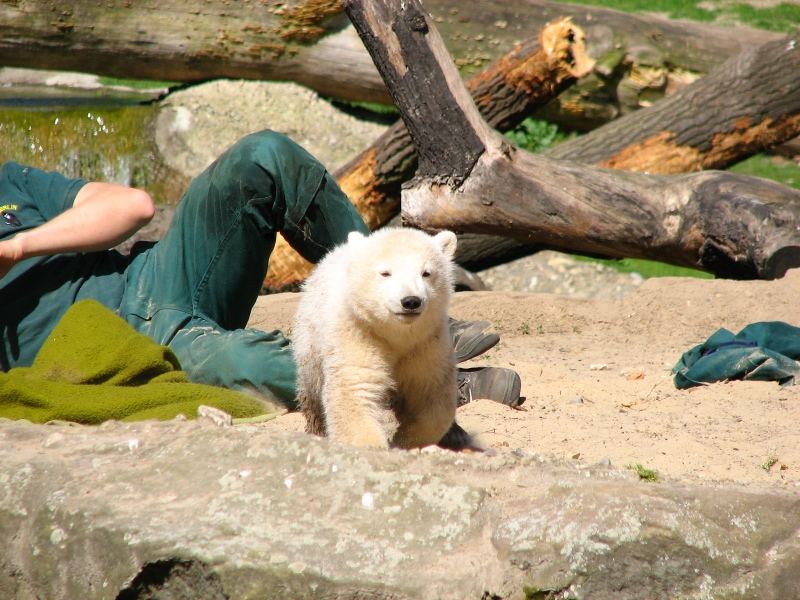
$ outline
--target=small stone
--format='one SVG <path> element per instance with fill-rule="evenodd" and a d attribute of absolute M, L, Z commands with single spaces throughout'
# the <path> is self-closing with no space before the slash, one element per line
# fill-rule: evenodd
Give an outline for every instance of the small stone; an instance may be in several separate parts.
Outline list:
<path fill-rule="evenodd" d="M 361 499 L 361 503 L 364 508 L 371 510 L 374 506 L 374 498 L 372 493 L 368 492 L 364 492 Z"/>

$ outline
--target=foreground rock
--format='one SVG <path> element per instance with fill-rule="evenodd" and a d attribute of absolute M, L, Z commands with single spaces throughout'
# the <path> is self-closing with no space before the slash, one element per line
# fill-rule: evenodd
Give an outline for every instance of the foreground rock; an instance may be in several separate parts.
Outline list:
<path fill-rule="evenodd" d="M 596 466 L 580 467 L 546 461 L 522 452 L 498 456 L 356 450 L 311 437 L 249 425 L 221 428 L 202 422 L 107 424 L 98 428 L 62 425 L 40 426 L 8 421 L 0 423 L 0 595 L 5 598 L 367 598 L 789 598 L 798 596 L 800 497 L 778 489 L 641 483 L 631 475 Z"/>

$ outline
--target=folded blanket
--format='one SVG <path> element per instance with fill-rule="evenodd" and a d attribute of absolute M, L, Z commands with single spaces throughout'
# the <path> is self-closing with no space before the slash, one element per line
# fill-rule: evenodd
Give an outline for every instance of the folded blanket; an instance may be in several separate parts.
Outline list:
<path fill-rule="evenodd" d="M 181 413 L 190 418 L 196 417 L 198 405 L 208 405 L 221 409 L 236 418 L 253 417 L 275 409 L 256 399 L 228 389 L 189 382 L 176 357 L 168 347 L 159 345 L 146 336 L 137 332 L 122 319 L 96 301 L 84 300 L 73 305 L 64 315 L 37 355 L 32 367 L 18 367 L 0 375 L 0 417 L 29 420 L 38 423 L 54 420 L 65 420 L 88 424 L 97 424 L 110 419 L 124 420 L 169 419 Z"/>
<path fill-rule="evenodd" d="M 704 383 L 738 379 L 776 381 L 783 385 L 792 385 L 800 374 L 800 328 L 779 321 L 751 323 L 735 335 L 727 329 L 720 329 L 703 343 L 694 347 L 684 354 L 673 369 L 675 386 L 680 390 Z"/>

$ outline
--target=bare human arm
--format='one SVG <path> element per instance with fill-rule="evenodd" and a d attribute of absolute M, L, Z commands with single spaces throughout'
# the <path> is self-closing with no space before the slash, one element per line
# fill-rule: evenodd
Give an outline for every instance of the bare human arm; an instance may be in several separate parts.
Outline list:
<path fill-rule="evenodd" d="M 152 219 L 155 209 L 153 202 L 148 193 L 142 190 L 121 185 L 101 182 L 90 182 L 83 186 L 77 194 L 72 207 L 41 226 L 20 233 L 8 240 L 0 241 L 0 279 L 18 262 L 29 257 L 50 255 L 67 252 L 89 252 L 109 249 L 125 240 Z"/>

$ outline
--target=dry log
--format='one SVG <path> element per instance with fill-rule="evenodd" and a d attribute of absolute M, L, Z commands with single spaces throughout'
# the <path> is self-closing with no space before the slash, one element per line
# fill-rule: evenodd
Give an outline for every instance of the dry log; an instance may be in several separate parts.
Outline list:
<path fill-rule="evenodd" d="M 448 229 L 501 235 L 558 248 L 621 257 L 639 257 L 703 268 L 723 277 L 770 278 L 782 276 L 789 267 L 800 266 L 800 192 L 760 179 L 713 171 L 677 176 L 661 176 L 610 170 L 531 154 L 514 148 L 481 119 L 435 27 L 418 0 L 346 0 L 345 8 L 392 94 L 417 149 L 419 164 L 415 179 L 402 191 L 402 216 L 409 224 L 427 229 Z M 786 37 L 786 44 L 797 44 L 798 34 Z"/>
<path fill-rule="evenodd" d="M 0 63 L 7 66 L 85 71 L 104 75 L 189 82 L 222 77 L 233 78 L 290 80 L 303 84 L 327 96 L 360 100 L 388 101 L 388 94 L 366 51 L 341 10 L 341 0 L 291 0 L 257 4 L 224 0 L 146 2 L 77 0 L 68 3 L 45 0 L 0 1 Z M 449 47 L 467 76 L 485 67 L 513 46 L 558 17 L 572 15 L 576 24 L 589 31 L 594 56 L 603 58 L 603 69 L 609 69 L 609 60 L 660 70 L 666 67 L 701 73 L 746 47 L 769 39 L 775 35 L 746 28 L 728 29 L 700 23 L 677 23 L 644 14 L 628 14 L 597 7 L 571 5 L 539 0 L 495 0 L 491 3 L 456 0 L 428 0 L 427 6 L 435 15 Z M 561 107 L 573 118 L 611 118 L 616 110 L 595 117 L 575 97 Z M 634 77 L 625 81 L 641 80 L 642 70 Z"/>
<path fill-rule="evenodd" d="M 519 44 L 484 71 L 467 81 L 467 87 L 484 119 L 494 127 L 503 130 L 512 128 L 534 108 L 547 102 L 568 86 L 591 70 L 593 62 L 586 56 L 583 32 L 567 19 L 560 19 L 543 27 L 538 37 Z M 340 186 L 372 229 L 383 226 L 400 211 L 400 185 L 412 176 L 416 167 L 416 155 L 413 144 L 403 123 L 400 119 L 365 150 L 334 174 Z M 293 251 L 283 240 L 279 240 L 270 259 L 270 266 L 265 283 L 266 289 L 282 289 L 297 283 L 307 276 L 312 266 Z"/>
<path fill-rule="evenodd" d="M 347 99 L 387 101 L 385 89 L 372 63 L 341 9 L 341 0 L 290 0 L 268 3 L 231 2 L 227 0 L 137 2 L 77 0 L 67 3 L 44 0 L 0 1 L 0 63 L 7 66 L 79 71 L 119 77 L 192 82 L 221 78 L 288 80 L 303 84 L 325 95 Z"/>

